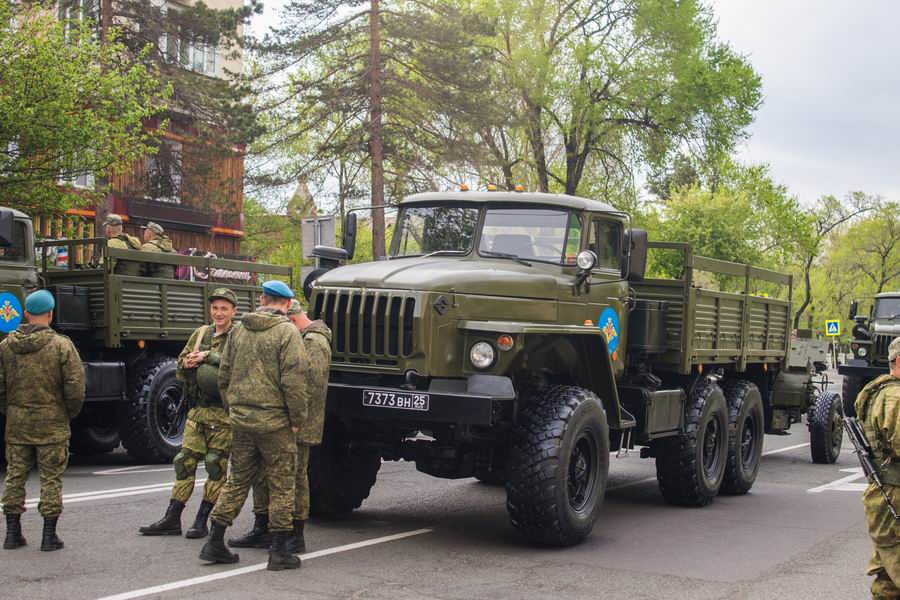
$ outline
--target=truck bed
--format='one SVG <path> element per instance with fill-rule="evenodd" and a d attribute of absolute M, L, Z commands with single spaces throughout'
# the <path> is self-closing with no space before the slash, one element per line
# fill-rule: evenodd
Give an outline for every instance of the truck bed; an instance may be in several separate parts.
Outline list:
<path fill-rule="evenodd" d="M 689 244 L 668 242 L 650 242 L 648 248 L 681 251 L 684 257 L 681 279 L 646 279 L 632 284 L 637 299 L 663 301 L 669 305 L 665 323 L 667 350 L 657 357 L 655 367 L 688 374 L 694 365 L 731 365 L 740 371 L 746 370 L 747 364 L 783 362 L 789 347 L 792 282 L 790 275 L 750 266 L 693 255 Z M 737 293 L 706 289 L 695 279 L 698 271 L 743 278 L 743 290 Z M 753 280 L 787 286 L 787 300 L 753 294 Z"/>

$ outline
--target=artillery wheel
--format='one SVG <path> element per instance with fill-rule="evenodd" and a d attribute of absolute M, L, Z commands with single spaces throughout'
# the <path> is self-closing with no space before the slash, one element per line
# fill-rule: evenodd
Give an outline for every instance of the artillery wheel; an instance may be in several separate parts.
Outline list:
<path fill-rule="evenodd" d="M 820 464 L 833 464 L 839 456 L 843 439 L 842 402 L 840 395 L 834 392 L 826 392 L 819 396 L 809 416 L 810 438 L 811 453 L 813 462 Z"/>
<path fill-rule="evenodd" d="M 756 385 L 746 380 L 731 380 L 723 387 L 729 415 L 729 445 L 724 477 L 720 491 L 721 493 L 738 495 L 747 493 L 751 488 L 757 476 L 762 453 L 764 434 L 764 415 L 761 395 Z"/>
<path fill-rule="evenodd" d="M 70 449 L 73 454 L 80 455 L 97 455 L 110 453 L 118 447 L 121 441 L 114 414 L 110 414 L 102 421 L 76 427 L 73 427 L 70 442 Z"/>
<path fill-rule="evenodd" d="M 157 356 L 146 360 L 136 366 L 129 383 L 130 392 L 117 408 L 117 424 L 122 443 L 130 456 L 137 461 L 155 463 L 171 461 L 180 450 L 187 416 L 187 403 L 182 400 L 183 383 L 176 379 L 177 360 L 173 358 Z"/>
<path fill-rule="evenodd" d="M 686 405 L 684 422 L 685 431 L 679 435 L 654 441 L 653 448 L 656 459 L 657 477 L 661 493 L 669 503 L 682 506 L 704 506 L 710 503 L 718 493 L 724 479 L 729 448 L 728 413 L 725 397 L 721 388 L 711 381 L 701 381 L 696 384 Z"/>
<path fill-rule="evenodd" d="M 510 441 L 506 474 L 507 508 L 512 526 L 528 540 L 555 546 L 570 546 L 580 541 L 590 533 L 601 509 L 607 485 L 609 466 L 609 429 L 605 412 L 601 402 L 593 392 L 575 386 L 551 386 L 537 392 L 521 414 L 519 424 Z"/>

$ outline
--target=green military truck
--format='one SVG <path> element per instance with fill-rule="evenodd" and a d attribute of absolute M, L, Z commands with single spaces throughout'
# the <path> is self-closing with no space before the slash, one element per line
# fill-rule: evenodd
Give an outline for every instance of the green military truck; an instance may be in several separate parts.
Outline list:
<path fill-rule="evenodd" d="M 850 305 L 849 319 L 854 321 L 850 346 L 853 357 L 839 367 L 838 371 L 843 377 L 842 393 L 845 413 L 850 416 L 855 416 L 854 402 L 858 394 L 867 383 L 879 376 L 889 372 L 888 359 L 888 347 L 892 340 L 900 335 L 900 291 L 876 294 L 869 316 L 858 315 L 858 302 L 854 300 Z"/>
<path fill-rule="evenodd" d="M 182 399 L 182 385 L 175 377 L 177 356 L 195 328 L 209 322 L 206 297 L 220 283 L 118 275 L 113 272 L 115 261 L 124 260 L 192 267 L 202 278 L 221 270 L 244 273 L 291 277 L 290 268 L 248 262 L 123 250 L 108 247 L 104 238 L 34 242 L 33 224 L 26 214 L 11 209 L 0 209 L 0 336 L 14 330 L 22 320 L 24 295 L 37 288 L 47 288 L 56 298 L 53 327 L 73 340 L 84 362 L 86 374 L 86 399 L 82 413 L 73 423 L 72 451 L 88 454 L 109 452 L 121 442 L 133 458 L 145 462 L 169 462 L 180 449 L 187 408 Z M 257 306 L 259 289 L 251 279 L 242 285 L 227 285 L 237 294 L 239 314 Z M 61 269 L 49 256 L 60 248 L 67 248 L 68 263 Z M 0 436 L 5 430 L 0 422 Z"/>
<path fill-rule="evenodd" d="M 401 202 L 387 261 L 333 267 L 310 283 L 310 313 L 333 329 L 333 362 L 328 396 L 324 443 L 312 451 L 310 473 L 313 509 L 320 513 L 346 512 L 360 506 L 374 483 L 382 460 L 413 460 L 418 470 L 442 478 L 475 477 L 505 484 L 510 524 L 527 539 L 553 545 L 573 545 L 591 532 L 607 487 L 610 453 L 641 446 L 640 456 L 655 458 L 659 487 L 667 502 L 687 506 L 707 505 L 718 493 L 743 494 L 750 490 L 757 475 L 765 431 L 785 432 L 819 397 L 809 391 L 806 365 L 784 378 L 790 335 L 790 275 L 694 255 L 689 244 L 648 242 L 645 230 L 629 228 L 629 216 L 604 203 L 571 196 L 533 193 L 460 191 L 414 195 Z M 677 279 L 645 279 L 648 250 L 675 254 L 682 271 Z M 315 253 L 332 265 L 352 256 L 353 222 L 345 224 L 345 249 L 317 248 Z M 739 294 L 702 288 L 700 271 L 740 280 Z M 787 300 L 755 295 L 756 285 L 784 287 Z M 840 398 L 830 394 L 826 403 L 838 413 Z"/>

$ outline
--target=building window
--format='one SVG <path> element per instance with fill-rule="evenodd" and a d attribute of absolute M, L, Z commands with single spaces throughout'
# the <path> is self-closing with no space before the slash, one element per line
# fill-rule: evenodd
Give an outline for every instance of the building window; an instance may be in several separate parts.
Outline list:
<path fill-rule="evenodd" d="M 180 204 L 181 200 L 182 174 L 182 144 L 176 140 L 162 139 L 160 143 L 157 154 L 145 156 L 145 166 L 148 183 L 147 192 L 148 198 L 165 202 Z"/>
<path fill-rule="evenodd" d="M 161 34 L 159 47 L 164 52 L 167 62 L 177 62 L 185 68 L 210 76 L 216 76 L 216 49 L 207 45 L 192 42 L 186 32 L 179 35 L 169 32 Z M 155 13 L 163 16 L 179 9 L 178 7 L 164 2 L 161 6 L 152 8 Z"/>
<path fill-rule="evenodd" d="M 57 13 L 59 20 L 63 22 L 67 40 L 76 23 L 82 21 L 89 21 L 92 25 L 94 31 L 93 38 L 99 40 L 100 14 L 100 0 L 60 0 L 57 4 Z"/>

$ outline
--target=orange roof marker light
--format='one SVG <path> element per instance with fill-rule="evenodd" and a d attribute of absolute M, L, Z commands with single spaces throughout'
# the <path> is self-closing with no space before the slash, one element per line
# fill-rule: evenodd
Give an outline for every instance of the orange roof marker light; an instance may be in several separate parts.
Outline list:
<path fill-rule="evenodd" d="M 497 191 L 497 186 L 493 184 L 488 184 L 486 188 L 487 191 L 489 192 L 493 192 Z"/>
<path fill-rule="evenodd" d="M 516 193 L 517 192 L 524 192 L 525 190 L 524 186 L 520 185 L 516 185 L 514 189 Z"/>
<path fill-rule="evenodd" d="M 584 326 L 593 326 L 594 324 L 590 319 L 586 319 L 583 323 Z"/>
<path fill-rule="evenodd" d="M 466 184 L 464 183 L 459 185 L 459 191 L 464 192 L 469 191 L 469 186 Z"/>

